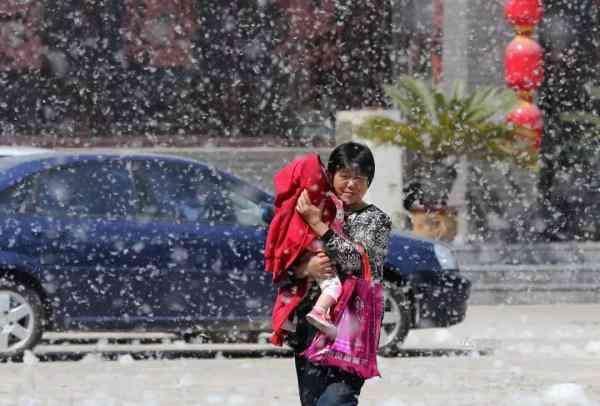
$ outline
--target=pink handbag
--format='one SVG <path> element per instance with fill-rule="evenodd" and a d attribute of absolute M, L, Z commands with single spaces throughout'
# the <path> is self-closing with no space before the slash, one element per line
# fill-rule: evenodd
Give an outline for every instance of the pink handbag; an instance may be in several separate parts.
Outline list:
<path fill-rule="evenodd" d="M 337 328 L 337 335 L 335 340 L 331 340 L 321 332 L 317 332 L 310 345 L 302 354 L 314 364 L 336 367 L 365 379 L 380 375 L 377 365 L 377 355 L 383 312 L 383 288 L 381 284 L 372 281 L 371 270 L 367 255 L 362 248 L 363 258 L 363 278 L 349 277 L 344 281 L 342 294 L 333 310 L 332 319 Z"/>

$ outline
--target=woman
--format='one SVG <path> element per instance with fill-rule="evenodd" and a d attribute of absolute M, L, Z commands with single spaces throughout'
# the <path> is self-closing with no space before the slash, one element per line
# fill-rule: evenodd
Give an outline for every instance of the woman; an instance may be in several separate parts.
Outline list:
<path fill-rule="evenodd" d="M 367 251 L 372 269 L 373 279 L 381 282 L 383 278 L 383 266 L 386 257 L 391 226 L 390 218 L 376 206 L 366 203 L 363 199 L 374 177 L 375 165 L 373 156 L 368 147 L 354 142 L 349 142 L 340 145 L 333 150 L 330 156 L 327 168 L 332 184 L 333 191 L 344 204 L 345 217 L 344 236 L 335 233 L 322 221 L 322 209 L 312 204 L 306 191 L 302 193 L 297 203 L 296 210 L 323 242 L 323 250 L 289 270 L 290 282 L 295 283 L 304 278 L 320 279 L 333 276 L 337 274 L 342 280 L 349 275 L 362 276 L 361 255 L 356 248 L 356 243 L 361 244 Z M 364 382 L 362 378 L 333 367 L 328 367 L 312 364 L 300 355 L 309 345 L 317 330 L 306 321 L 306 314 L 312 309 L 319 294 L 318 286 L 314 285 L 295 312 L 298 320 L 296 332 L 288 337 L 288 343 L 294 350 L 300 397 L 303 406 L 348 405 L 357 405 L 360 392 Z"/>

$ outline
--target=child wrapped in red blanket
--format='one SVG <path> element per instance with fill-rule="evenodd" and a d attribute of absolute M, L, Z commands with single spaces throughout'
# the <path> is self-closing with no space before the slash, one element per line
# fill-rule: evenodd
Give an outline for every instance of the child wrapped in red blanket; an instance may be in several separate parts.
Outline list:
<path fill-rule="evenodd" d="M 321 249 L 317 237 L 301 216 L 296 210 L 296 203 L 302 193 L 308 193 L 311 202 L 318 207 L 323 207 L 323 219 L 333 230 L 341 233 L 343 225 L 343 204 L 331 191 L 327 173 L 317 154 L 309 154 L 296 159 L 276 173 L 274 179 L 276 197 L 275 202 L 275 214 L 269 227 L 265 247 L 265 260 L 266 270 L 272 273 L 274 283 L 281 283 L 287 276 L 287 271 L 303 255 L 313 255 Z M 299 285 L 280 287 L 274 305 L 272 317 L 273 334 L 271 340 L 274 345 L 282 345 L 286 332 L 294 329 L 290 324 L 294 311 L 306 293 L 309 281 L 304 280 Z M 309 322 L 330 337 L 335 338 L 336 330 L 329 318 L 330 309 L 337 301 L 342 292 L 342 286 L 338 277 L 317 280 L 322 292 L 313 309 L 306 317 Z"/>

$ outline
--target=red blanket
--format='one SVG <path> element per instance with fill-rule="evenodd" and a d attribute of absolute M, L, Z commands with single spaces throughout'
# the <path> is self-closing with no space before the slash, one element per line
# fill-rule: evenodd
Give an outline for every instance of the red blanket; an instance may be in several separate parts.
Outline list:
<path fill-rule="evenodd" d="M 323 217 L 323 221 L 327 223 L 334 219 L 336 212 L 335 204 L 327 195 L 330 189 L 330 184 L 325 170 L 317 154 L 310 154 L 300 157 L 287 165 L 275 174 L 274 181 L 276 198 L 275 203 L 275 213 L 268 230 L 265 248 L 265 260 L 266 270 L 272 273 L 274 284 L 282 281 L 286 276 L 286 272 L 298 258 L 311 244 L 317 237 L 295 209 L 297 200 L 304 189 L 308 190 L 312 203 L 317 206 L 325 202 Z M 281 329 L 283 324 L 288 319 L 306 294 L 307 284 L 304 280 L 301 284 L 291 287 L 279 288 L 272 314 L 272 324 L 273 334 L 271 340 L 274 345 L 282 345 L 285 332 Z"/>

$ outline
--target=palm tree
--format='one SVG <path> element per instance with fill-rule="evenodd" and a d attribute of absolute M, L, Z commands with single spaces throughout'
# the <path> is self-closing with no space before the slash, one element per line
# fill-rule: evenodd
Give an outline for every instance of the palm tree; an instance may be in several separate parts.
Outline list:
<path fill-rule="evenodd" d="M 405 192 L 414 192 L 425 205 L 436 206 L 445 204 L 457 174 L 456 168 L 461 159 L 492 161 L 507 160 L 525 166 L 534 164 L 537 160 L 537 153 L 516 140 L 514 127 L 503 122 L 503 118 L 518 102 L 515 93 L 505 88 L 483 87 L 467 93 L 464 83 L 456 82 L 448 96 L 440 87 L 430 85 L 423 80 L 402 76 L 395 85 L 386 87 L 386 93 L 400 113 L 402 120 L 398 121 L 386 117 L 376 116 L 367 119 L 357 130 L 359 136 L 380 143 L 389 143 L 406 148 L 414 157 L 409 173 L 413 181 Z M 409 196 L 409 201 L 405 200 L 405 206 L 408 210 L 411 202 Z"/>

